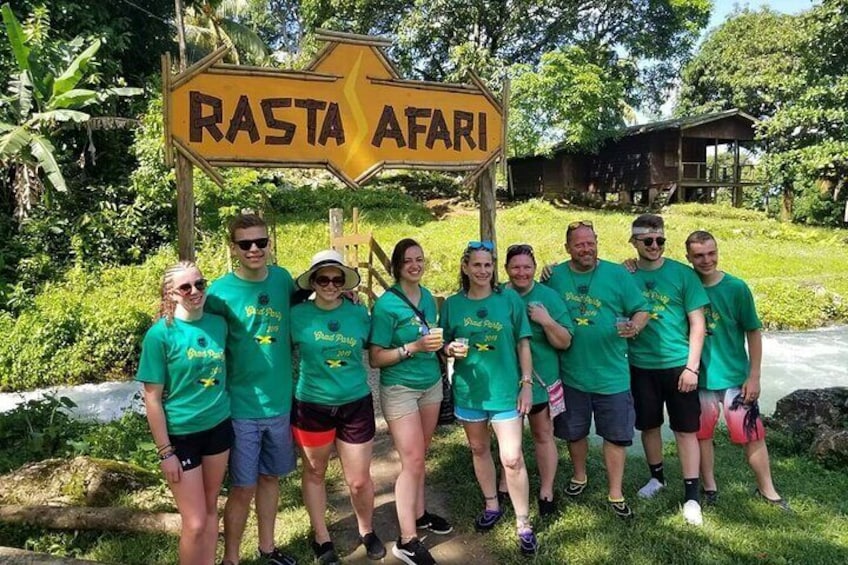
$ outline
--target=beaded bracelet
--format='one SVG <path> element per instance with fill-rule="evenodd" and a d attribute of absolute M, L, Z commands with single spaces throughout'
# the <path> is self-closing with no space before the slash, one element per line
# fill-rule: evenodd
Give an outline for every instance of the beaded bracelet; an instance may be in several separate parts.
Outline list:
<path fill-rule="evenodd" d="M 176 455 L 177 454 L 173 451 L 168 452 L 168 453 L 162 455 L 158 455 L 160 462 L 162 462 Z"/>

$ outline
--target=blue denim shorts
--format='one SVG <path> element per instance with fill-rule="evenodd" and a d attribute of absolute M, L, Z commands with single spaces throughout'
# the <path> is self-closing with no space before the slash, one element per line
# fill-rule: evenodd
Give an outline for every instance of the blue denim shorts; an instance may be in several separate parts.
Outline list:
<path fill-rule="evenodd" d="M 593 416 L 597 434 L 614 445 L 625 446 L 633 445 L 635 415 L 632 396 L 630 391 L 612 394 L 589 393 L 564 385 L 564 393 L 567 410 L 554 419 L 554 435 L 569 442 L 581 440 L 589 434 Z"/>
<path fill-rule="evenodd" d="M 290 415 L 286 414 L 281 416 L 261 419 L 233 419 L 234 440 L 229 459 L 229 472 L 232 486 L 247 487 L 256 485 L 259 475 L 276 476 L 283 476 L 292 472 L 296 466 L 296 462 L 290 425 Z"/>
<path fill-rule="evenodd" d="M 508 421 L 522 417 L 518 410 L 514 409 L 503 411 L 495 411 L 467 408 L 455 406 L 454 411 L 455 417 L 462 422 L 470 422 L 468 423 L 492 421 L 493 422 L 499 422 Z"/>

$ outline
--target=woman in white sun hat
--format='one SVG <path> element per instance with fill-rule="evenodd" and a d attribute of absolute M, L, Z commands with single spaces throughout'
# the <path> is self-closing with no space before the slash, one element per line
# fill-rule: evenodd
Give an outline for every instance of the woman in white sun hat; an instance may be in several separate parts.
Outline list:
<path fill-rule="evenodd" d="M 325 250 L 314 255 L 309 269 L 295 280 L 299 288 L 314 291 L 314 298 L 291 309 L 292 341 L 299 351 L 299 372 L 292 412 L 292 429 L 295 442 L 300 446 L 303 457 L 302 493 L 314 534 L 312 545 L 317 563 L 340 563 L 325 523 L 326 499 L 325 472 L 334 446 L 338 453 L 358 524 L 360 539 L 371 559 L 381 559 L 387 552 L 372 526 L 374 490 L 370 469 L 375 431 L 374 409 L 362 353 L 367 344 L 370 328 L 370 320 L 366 308 L 345 299 L 342 294 L 357 287 L 361 279 L 356 270 L 344 265 L 341 255 L 336 250 Z"/>

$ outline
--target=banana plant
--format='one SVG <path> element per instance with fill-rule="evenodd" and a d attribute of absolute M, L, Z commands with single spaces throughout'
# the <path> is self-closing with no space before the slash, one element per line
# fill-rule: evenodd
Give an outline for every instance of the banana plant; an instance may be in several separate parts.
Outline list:
<path fill-rule="evenodd" d="M 85 111 L 86 107 L 114 96 L 132 96 L 142 92 L 136 88 L 103 88 L 96 90 L 80 87 L 101 44 L 97 39 L 82 50 L 64 69 L 54 71 L 46 57 L 40 57 L 40 51 L 29 44 L 22 26 L 7 3 L 0 8 L 8 39 L 17 66 L 8 83 L 8 95 L 0 97 L 0 162 L 11 182 L 16 204 L 16 216 L 22 220 L 49 188 L 62 192 L 67 191 L 67 185 L 56 157 L 54 142 L 62 126 L 71 123 L 81 124 L 90 121 L 91 115 Z"/>

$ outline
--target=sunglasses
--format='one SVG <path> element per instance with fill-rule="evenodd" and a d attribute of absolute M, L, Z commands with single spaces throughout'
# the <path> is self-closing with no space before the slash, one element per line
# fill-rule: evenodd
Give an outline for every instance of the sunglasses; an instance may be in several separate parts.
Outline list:
<path fill-rule="evenodd" d="M 507 256 L 524 254 L 532 256 L 534 255 L 534 251 L 532 246 L 528 244 L 516 244 L 510 245 L 507 249 Z"/>
<path fill-rule="evenodd" d="M 577 229 L 581 227 L 587 227 L 593 229 L 593 222 L 588 220 L 578 220 L 580 221 L 575 221 L 568 224 L 567 229 L 569 232 Z"/>
<path fill-rule="evenodd" d="M 192 288 L 196 289 L 199 292 L 204 292 L 207 286 L 207 283 L 206 279 L 201 278 L 191 283 L 187 282 L 176 287 L 176 291 L 182 296 L 189 296 L 192 292 Z"/>
<path fill-rule="evenodd" d="M 492 241 L 487 240 L 485 241 L 472 241 L 468 242 L 467 247 L 468 250 L 475 251 L 483 249 L 492 252 L 494 249 L 494 245 Z"/>
<path fill-rule="evenodd" d="M 329 277 L 327 276 L 319 276 L 314 279 L 314 281 L 317 285 L 321 287 L 326 287 L 332 283 L 336 288 L 340 288 L 344 286 L 346 280 L 344 276 Z"/>
<path fill-rule="evenodd" d="M 244 251 L 248 251 L 252 248 L 255 243 L 258 249 L 265 249 L 268 245 L 270 238 L 266 237 L 264 238 L 240 240 L 234 242 L 240 249 Z"/>
<path fill-rule="evenodd" d="M 659 247 L 663 247 L 666 242 L 666 238 L 662 237 L 646 237 L 648 238 L 636 239 L 636 240 L 642 243 L 648 247 L 653 246 L 655 240 Z"/>

